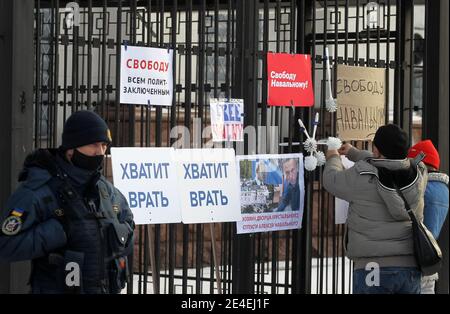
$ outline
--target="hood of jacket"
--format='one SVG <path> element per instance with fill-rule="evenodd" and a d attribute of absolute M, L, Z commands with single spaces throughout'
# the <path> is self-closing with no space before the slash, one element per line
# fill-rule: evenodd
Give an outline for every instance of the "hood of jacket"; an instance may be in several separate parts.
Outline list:
<path fill-rule="evenodd" d="M 377 191 L 383 201 L 394 219 L 401 221 L 410 219 L 406 211 L 404 201 L 397 192 L 396 187 L 401 191 L 413 211 L 415 212 L 419 219 L 423 218 L 422 212 L 416 210 L 423 206 L 423 193 L 418 193 L 418 191 L 424 191 L 427 183 L 427 171 L 426 167 L 421 161 L 422 157 L 420 154 L 417 158 L 413 159 L 406 158 L 401 160 L 368 158 L 365 163 L 356 163 L 355 166 L 360 175 L 374 175 L 377 179 Z"/>
<path fill-rule="evenodd" d="M 24 182 L 25 186 L 31 189 L 36 189 L 44 184 L 59 171 L 61 171 L 66 174 L 74 187 L 78 189 L 91 181 L 96 182 L 100 175 L 100 171 L 89 171 L 76 167 L 66 160 L 58 149 L 37 149 L 28 155 L 25 159 L 23 166 L 23 168 L 19 174 L 18 182 Z"/>
<path fill-rule="evenodd" d="M 428 181 L 431 181 L 440 182 L 446 185 L 450 184 L 449 183 L 449 177 L 447 174 L 435 171 L 428 173 Z"/>

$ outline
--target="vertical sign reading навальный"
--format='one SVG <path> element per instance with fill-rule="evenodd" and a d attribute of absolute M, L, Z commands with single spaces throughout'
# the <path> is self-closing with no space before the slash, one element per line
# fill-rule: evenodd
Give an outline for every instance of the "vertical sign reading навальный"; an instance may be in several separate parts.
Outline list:
<path fill-rule="evenodd" d="M 359 67 L 342 65 L 338 65 L 337 72 L 337 88 L 336 90 L 338 107 L 336 113 L 336 128 L 338 137 L 342 140 L 372 140 L 377 129 L 381 126 L 385 124 L 385 110 L 386 106 L 385 89 L 386 89 L 385 80 L 386 70 L 379 68 Z"/>
<path fill-rule="evenodd" d="M 310 55 L 300 54 L 274 53 L 267 53 L 268 97 L 267 104 L 273 106 L 297 106 L 306 107 L 313 106 L 314 102 L 314 98 L 312 80 L 312 74 L 311 59 Z"/>
<path fill-rule="evenodd" d="M 173 91 L 173 49 L 168 49 L 130 46 L 122 45 L 121 49 L 120 86 L 120 103 L 127 104 L 156 105 L 172 105 Z"/>
<path fill-rule="evenodd" d="M 131 147 L 119 148 L 112 147 L 111 150 L 113 177 L 115 187 L 120 190 L 127 200 L 131 210 L 132 210 L 136 224 L 147 224 L 176 223 L 181 221 L 181 214 L 177 186 L 177 178 L 174 148 L 135 148 Z"/>

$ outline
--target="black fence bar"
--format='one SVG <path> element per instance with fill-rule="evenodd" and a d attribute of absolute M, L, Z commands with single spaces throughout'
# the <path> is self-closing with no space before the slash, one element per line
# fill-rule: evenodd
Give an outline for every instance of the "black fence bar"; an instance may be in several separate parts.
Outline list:
<path fill-rule="evenodd" d="M 395 92 L 400 91 L 403 65 L 402 59 L 402 43 L 403 31 L 404 33 L 402 22 L 401 13 L 403 9 L 403 4 L 401 0 L 396 0 L 396 28 L 395 51 L 395 69 L 394 92 L 393 121 L 394 124 L 400 124 L 401 120 L 401 92 Z"/>
<path fill-rule="evenodd" d="M 92 59 L 93 61 L 92 54 L 93 23 L 92 0 L 88 0 L 88 27 L 87 50 L 87 58 L 88 56 L 87 65 L 87 108 L 91 110 L 92 102 Z M 117 85 L 117 80 L 116 83 Z"/>
<path fill-rule="evenodd" d="M 354 57 L 353 57 L 356 62 L 358 62 L 359 58 L 359 46 L 360 28 L 360 1 L 358 0 L 356 0 L 356 26 L 355 35 L 356 37 L 354 51 Z"/>
<path fill-rule="evenodd" d="M 338 264 L 338 258 L 337 254 L 338 250 L 338 243 L 337 243 L 339 235 L 338 231 L 334 222 L 335 217 L 335 213 L 334 206 L 331 207 L 332 215 L 332 267 L 332 293 L 336 295 L 339 280 L 337 272 Z M 330 71 L 330 74 L 333 73 L 333 81 L 331 77 L 327 78 L 331 81 L 328 83 L 333 86 L 332 94 L 328 96 L 336 99 L 337 95 L 336 93 L 337 85 L 337 58 L 339 54 L 338 49 L 339 48 L 337 36 L 335 36 L 334 43 L 333 63 L 334 63 L 333 71 Z M 339 9 L 338 0 L 335 0 L 334 5 L 335 23 L 334 32 L 339 34 L 338 27 L 338 18 L 340 13 Z M 335 136 L 336 135 L 335 118 L 335 114 L 331 114 L 331 134 Z M 330 67 L 332 63 L 330 59 Z"/>
<path fill-rule="evenodd" d="M 175 292 L 174 285 L 174 276 L 176 264 L 176 243 L 177 245 L 176 227 L 173 223 L 169 225 L 168 250 L 168 271 L 169 275 L 168 288 L 168 293 L 172 294 Z M 178 5 L 177 0 L 174 0 L 172 5 L 171 16 L 171 48 L 174 48 L 173 60 L 172 60 L 174 69 L 178 68 L 177 67 L 176 49 L 177 35 L 177 17 Z M 174 95 L 173 100 L 171 107 L 170 130 L 174 128 L 177 122 L 176 99 Z M 176 71 L 173 71 L 173 81 L 176 82 Z M 171 138 L 170 144 L 173 144 L 174 140 Z M 149 33 L 152 30 L 148 29 Z"/>
<path fill-rule="evenodd" d="M 53 31 L 52 46 L 54 62 L 52 77 L 53 77 L 53 87 L 52 85 L 53 93 L 53 97 L 52 101 L 53 109 L 53 113 L 52 118 L 54 122 L 52 132 L 52 146 L 56 147 L 58 143 L 57 140 L 58 133 L 57 124 L 59 114 L 58 113 L 59 101 L 58 103 L 59 87 L 59 43 L 58 39 L 60 36 L 60 30 L 58 26 L 60 25 L 59 4 L 59 0 L 55 0 L 54 7 L 54 11 L 52 12 L 53 18 L 52 22 L 54 23 L 52 30 Z"/>
<path fill-rule="evenodd" d="M 191 53 L 192 49 L 191 45 L 192 39 L 191 37 L 192 33 L 192 0 L 188 0 L 186 3 L 185 20 L 186 18 L 186 30 L 185 34 L 186 38 L 185 53 L 185 88 L 184 117 L 185 127 L 191 129 L 190 125 L 191 123 L 191 74 L 192 64 Z M 183 225 L 183 272 L 182 293 L 186 294 L 187 292 L 188 261 L 189 225 Z"/>
<path fill-rule="evenodd" d="M 292 284 L 292 293 L 299 293 L 300 274 L 301 261 L 300 260 L 301 232 L 298 230 L 294 230 L 292 235 L 293 239 L 292 244 L 292 274 L 291 278 Z M 297 23 L 296 27 L 297 31 L 297 40 L 295 44 L 297 53 L 304 54 L 305 52 L 305 45 L 304 41 L 305 35 L 305 12 L 306 8 L 305 1 L 303 0 L 301 2 L 300 0 L 296 9 L 297 19 Z M 302 110 L 296 110 L 293 125 L 295 125 L 299 118 L 303 116 Z M 294 132 L 294 138 L 299 139 L 300 137 L 300 132 Z M 295 130 L 299 130 L 296 127 Z"/>
<path fill-rule="evenodd" d="M 412 34 L 413 10 L 413 0 L 402 1 L 400 9 L 397 15 L 402 31 L 400 37 L 401 44 L 400 49 L 402 63 L 401 64 L 400 88 L 399 117 L 399 125 L 407 131 L 411 130 L 410 116 L 411 104 L 411 89 L 410 85 L 411 81 L 412 65 L 411 61 L 412 55 L 412 40 L 413 34 Z"/>
<path fill-rule="evenodd" d="M 305 176 L 305 202 L 301 233 L 301 239 L 300 244 L 302 248 L 300 251 L 300 265 L 301 265 L 299 273 L 300 278 L 299 289 L 299 293 L 307 294 L 311 292 L 312 278 L 312 264 L 311 266 L 313 239 L 312 234 L 313 226 L 312 211 L 314 183 L 314 177 L 311 173 L 307 172 Z M 307 1 L 305 5 L 305 19 L 308 23 L 311 36 L 311 40 L 307 41 L 303 44 L 305 53 L 310 53 L 312 57 L 312 79 L 315 83 L 316 73 L 316 69 L 314 60 L 316 55 L 316 1 Z M 303 115 L 305 125 L 312 125 L 313 110 L 308 110 L 306 114 Z M 316 291 L 318 291 L 318 286 L 319 280 L 318 276 L 319 272 L 316 272 Z M 307 139 L 301 133 L 301 135 L 300 135 L 303 141 Z M 305 37 L 309 37 L 308 36 L 305 31 Z"/>
<path fill-rule="evenodd" d="M 36 20 L 35 35 L 35 68 L 36 66 L 35 75 L 35 84 L 34 88 L 35 94 L 35 107 L 34 132 L 34 147 L 41 147 L 40 137 L 41 131 L 40 127 L 41 125 L 41 110 L 42 106 L 41 101 L 41 82 L 40 78 L 41 70 L 41 64 L 40 60 L 41 54 L 41 32 L 42 26 L 41 17 L 40 0 L 36 0 L 35 11 Z"/>
<path fill-rule="evenodd" d="M 387 104 L 389 104 L 390 98 L 390 87 L 389 89 L 390 83 L 390 39 L 391 17 L 391 1 L 387 0 L 386 7 L 387 5 L 387 10 L 386 27 L 388 31 L 388 35 L 386 39 L 386 48 L 385 52 L 386 58 L 385 57 L 386 63 L 386 74 L 385 78 L 386 82 L 386 86 L 389 88 L 385 88 L 385 100 Z M 385 124 L 389 123 L 389 115 L 390 105 L 386 106 L 385 115 Z"/>

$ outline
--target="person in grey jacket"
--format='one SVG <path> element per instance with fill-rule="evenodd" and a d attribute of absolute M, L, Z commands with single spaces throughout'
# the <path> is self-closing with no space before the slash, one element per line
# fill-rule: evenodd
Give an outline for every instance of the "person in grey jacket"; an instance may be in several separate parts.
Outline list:
<path fill-rule="evenodd" d="M 345 144 L 338 150 L 328 150 L 326 163 L 323 175 L 325 189 L 335 196 L 350 202 L 346 225 L 345 246 L 347 256 L 354 262 L 353 293 L 390 293 L 420 294 L 421 273 L 414 258 L 411 221 L 405 209 L 404 202 L 397 193 L 395 187 L 400 189 L 418 218 L 423 220 L 424 193 L 427 181 L 427 171 L 425 165 L 421 162 L 422 154 L 415 159 L 407 159 L 408 146 L 408 137 L 398 126 L 391 124 L 378 128 L 373 141 L 373 153 L 358 150 L 349 144 Z M 339 155 L 345 155 L 356 164 L 350 169 L 344 169 Z"/>

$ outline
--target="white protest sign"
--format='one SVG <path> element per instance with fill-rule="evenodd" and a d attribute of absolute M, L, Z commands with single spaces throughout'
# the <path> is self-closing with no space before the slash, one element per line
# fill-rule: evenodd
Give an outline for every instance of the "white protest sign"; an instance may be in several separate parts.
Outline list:
<path fill-rule="evenodd" d="M 120 190 L 127 200 L 131 210 L 132 210 L 136 224 L 147 224 L 176 223 L 181 221 L 181 214 L 177 186 L 176 164 L 174 158 L 174 148 L 118 148 L 112 147 L 111 154 L 114 186 Z"/>
<path fill-rule="evenodd" d="M 347 201 L 340 199 L 336 197 L 335 200 L 335 224 L 345 224 L 348 216 L 348 212 L 349 204 Z M 351 161 L 345 156 L 341 156 L 341 158 L 344 168 L 348 169 L 352 167 L 355 163 Z"/>
<path fill-rule="evenodd" d="M 172 105 L 173 91 L 173 49 L 168 49 L 145 47 L 129 46 L 121 45 L 120 91 L 120 103 L 127 104 L 160 105 Z"/>
<path fill-rule="evenodd" d="M 282 155 L 259 155 L 237 156 L 238 171 L 240 175 L 241 209 L 242 217 L 242 221 L 237 222 L 237 234 L 295 229 L 301 228 L 304 206 L 304 199 L 305 189 L 304 185 L 303 160 L 302 154 L 284 154 Z"/>
<path fill-rule="evenodd" d="M 176 153 L 178 172 L 178 195 L 180 199 L 182 211 L 182 219 L 183 223 L 229 222 L 241 220 L 239 192 L 239 183 L 236 170 L 234 149 L 178 149 Z"/>
<path fill-rule="evenodd" d="M 243 99 L 210 98 L 210 106 L 211 124 L 213 140 L 217 142 L 222 141 L 243 141 L 243 122 L 244 106 Z"/>

